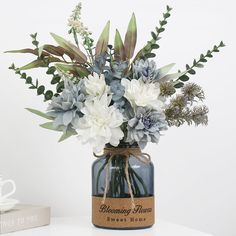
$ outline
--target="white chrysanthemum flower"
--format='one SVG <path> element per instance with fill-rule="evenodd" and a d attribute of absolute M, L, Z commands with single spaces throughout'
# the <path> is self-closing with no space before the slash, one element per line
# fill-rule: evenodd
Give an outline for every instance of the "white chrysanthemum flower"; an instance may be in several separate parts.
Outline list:
<path fill-rule="evenodd" d="M 74 126 L 79 136 L 78 136 L 82 143 L 90 143 L 92 146 L 95 153 L 101 152 L 105 146 L 105 144 L 109 143 L 113 146 L 118 146 L 119 142 L 124 136 L 124 135 L 120 127 L 123 122 L 123 117 L 119 110 L 113 106 L 109 106 L 111 98 L 105 95 L 100 98 L 100 100 L 97 96 L 94 100 L 86 100 L 84 108 L 81 109 L 81 112 L 85 115 L 81 118 L 80 118 Z"/>
<path fill-rule="evenodd" d="M 102 73 L 100 76 L 96 73 L 93 73 L 93 75 L 89 75 L 88 78 L 84 78 L 84 82 L 85 88 L 87 93 L 93 97 L 101 97 L 101 96 L 109 91 L 109 86 L 107 86 L 105 81 L 105 77 Z"/>
<path fill-rule="evenodd" d="M 163 102 L 160 97 L 160 88 L 159 83 L 145 83 L 140 79 L 136 80 L 136 79 L 129 80 L 125 78 L 123 78 L 121 82 L 121 83 L 125 88 L 125 92 L 124 96 L 131 104 L 134 109 L 137 107 L 150 107 L 159 110 L 164 106 Z"/>

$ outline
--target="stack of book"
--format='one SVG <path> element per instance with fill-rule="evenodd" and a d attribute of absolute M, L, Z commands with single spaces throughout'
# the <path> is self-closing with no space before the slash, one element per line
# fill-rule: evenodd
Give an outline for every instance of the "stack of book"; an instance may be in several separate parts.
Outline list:
<path fill-rule="evenodd" d="M 48 225 L 50 224 L 50 208 L 48 207 L 36 206 L 19 204 L 13 209 L 7 212 L 0 212 L 0 234 L 2 234 L 22 230 Z"/>

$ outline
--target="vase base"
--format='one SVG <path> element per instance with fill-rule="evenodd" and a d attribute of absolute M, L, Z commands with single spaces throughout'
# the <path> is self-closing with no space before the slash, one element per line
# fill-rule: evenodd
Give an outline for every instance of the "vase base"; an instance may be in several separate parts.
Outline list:
<path fill-rule="evenodd" d="M 131 227 L 120 228 L 110 227 L 100 226 L 93 224 L 96 228 L 104 229 L 109 230 L 141 230 L 151 228 L 153 225 L 142 227 L 133 227 L 135 228 Z"/>
<path fill-rule="evenodd" d="M 149 228 L 155 223 L 154 204 L 154 196 L 150 197 L 134 198 L 135 206 L 132 210 L 131 205 L 130 198 L 111 198 L 107 197 L 105 201 L 106 202 L 102 202 L 103 198 L 94 196 L 92 198 L 92 223 L 97 227 L 105 228 L 110 229 L 119 229 L 117 230 L 124 229 L 126 230 L 131 229 L 142 229 Z"/>

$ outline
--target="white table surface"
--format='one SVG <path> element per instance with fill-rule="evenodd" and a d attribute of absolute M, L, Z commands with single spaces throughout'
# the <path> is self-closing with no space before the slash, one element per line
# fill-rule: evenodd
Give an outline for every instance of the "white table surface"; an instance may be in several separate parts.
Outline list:
<path fill-rule="evenodd" d="M 150 236 L 213 236 L 208 234 L 198 231 L 182 226 L 175 224 L 170 223 L 163 221 L 157 221 L 154 227 L 148 229 L 140 230 L 109 230 L 99 229 L 90 224 L 90 219 L 85 217 L 81 219 L 79 218 L 52 218 L 50 226 L 46 226 L 27 230 L 16 232 L 7 235 L 16 236 L 112 236 L 120 235 L 125 236 L 141 235 Z"/>

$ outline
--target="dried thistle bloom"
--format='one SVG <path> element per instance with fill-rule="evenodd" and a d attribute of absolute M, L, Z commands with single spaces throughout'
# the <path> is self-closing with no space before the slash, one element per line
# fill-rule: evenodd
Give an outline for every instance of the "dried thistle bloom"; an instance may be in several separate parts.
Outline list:
<path fill-rule="evenodd" d="M 190 83 L 186 84 L 182 89 L 182 92 L 185 97 L 190 101 L 194 101 L 195 98 L 197 98 L 201 101 L 205 99 L 205 97 L 204 92 L 200 86 L 194 83 Z"/>
<path fill-rule="evenodd" d="M 160 91 L 161 91 L 160 95 L 164 97 L 172 96 L 176 91 L 175 87 L 174 89 L 174 84 L 170 82 L 164 82 L 160 84 Z"/>
<path fill-rule="evenodd" d="M 208 118 L 207 113 L 208 115 L 209 109 L 204 105 L 202 106 L 196 106 L 193 108 L 191 113 L 192 119 L 196 126 L 201 125 L 199 124 L 206 125 L 208 124 Z"/>
<path fill-rule="evenodd" d="M 185 107 L 187 106 L 188 102 L 188 100 L 185 96 L 181 95 L 177 95 L 175 98 L 171 99 L 170 104 L 171 107 L 175 107 L 180 109 L 181 110 Z"/>
<path fill-rule="evenodd" d="M 183 104 L 177 102 L 181 101 L 180 97 L 179 96 L 177 100 L 173 100 L 165 110 L 164 112 L 168 123 L 168 126 L 176 126 L 178 127 L 186 122 L 188 125 L 192 125 L 193 123 L 197 126 L 201 124 L 203 125 L 207 125 L 208 123 L 208 117 L 207 115 L 209 111 L 207 107 L 203 105 L 204 106 L 196 106 L 192 108 L 187 106 L 178 106 Z"/>
<path fill-rule="evenodd" d="M 86 26 L 84 26 L 83 22 L 81 20 L 81 15 L 82 5 L 83 4 L 79 3 L 72 12 L 72 14 L 69 19 L 68 22 L 68 26 L 71 27 L 72 30 L 79 34 L 84 39 L 88 37 L 91 33 Z"/>

